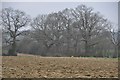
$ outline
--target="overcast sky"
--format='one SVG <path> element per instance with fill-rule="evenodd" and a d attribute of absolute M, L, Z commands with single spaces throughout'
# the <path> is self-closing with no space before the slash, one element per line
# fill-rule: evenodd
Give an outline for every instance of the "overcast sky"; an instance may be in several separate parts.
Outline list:
<path fill-rule="evenodd" d="M 83 2 L 85 3 L 81 2 L 3 2 L 2 4 L 2 8 L 9 7 L 13 7 L 11 8 L 18 9 L 24 11 L 32 17 L 32 18 L 37 16 L 39 14 L 47 14 L 52 12 L 56 12 L 62 10 L 66 8 L 74 8 L 78 6 L 79 5 L 84 4 L 88 7 L 93 7 L 96 12 L 98 11 L 106 18 L 112 22 L 116 25 L 118 24 L 118 3 L 116 2 Z"/>

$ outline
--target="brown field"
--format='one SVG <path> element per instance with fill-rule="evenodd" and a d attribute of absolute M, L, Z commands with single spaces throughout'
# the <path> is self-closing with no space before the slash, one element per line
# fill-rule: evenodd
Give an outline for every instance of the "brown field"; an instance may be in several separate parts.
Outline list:
<path fill-rule="evenodd" d="M 105 78 L 118 77 L 118 61 L 117 59 L 107 58 L 89 58 L 71 57 L 49 57 L 31 56 L 26 55 L 24 56 L 20 55 L 15 57 L 7 56 L 2 57 L 2 77 L 5 78 L 39 78 L 73 78 L 95 78 L 95 77 L 99 78 L 103 77 Z"/>

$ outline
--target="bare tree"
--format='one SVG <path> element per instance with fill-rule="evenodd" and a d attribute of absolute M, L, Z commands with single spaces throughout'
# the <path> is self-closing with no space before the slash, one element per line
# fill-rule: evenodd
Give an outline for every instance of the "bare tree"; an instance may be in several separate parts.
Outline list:
<path fill-rule="evenodd" d="M 59 54 L 60 49 L 59 51 L 61 45 L 64 43 L 64 35 L 63 35 L 65 30 L 66 22 L 65 16 L 61 13 L 63 12 L 59 12 L 57 13 L 53 13 L 49 15 L 48 14 L 47 23 L 51 30 L 55 44 L 56 48 L 56 50 Z"/>
<path fill-rule="evenodd" d="M 114 51 L 114 57 L 117 57 L 118 53 L 118 27 L 117 26 L 113 26 L 111 22 L 108 23 L 107 31 L 108 31 L 110 35 L 108 37 L 114 46 L 115 50 L 114 49 L 115 53 Z"/>
<path fill-rule="evenodd" d="M 30 22 L 30 18 L 29 17 L 31 16 L 26 15 L 25 12 L 19 11 L 20 10 L 15 10 L 11 8 L 6 8 L 2 10 L 2 13 L 1 17 L 2 19 L 3 33 L 5 33 L 7 36 L 6 42 L 9 43 L 10 47 L 8 53 L 8 55 L 17 55 L 16 52 L 16 45 L 17 37 L 23 33 L 23 32 L 22 28 L 26 26 L 28 26 L 26 25 Z"/>
<path fill-rule="evenodd" d="M 71 13 L 71 10 L 73 9 L 66 9 L 68 8 L 65 9 L 61 12 L 63 16 L 63 17 L 65 20 L 64 21 L 64 25 L 65 29 L 64 30 L 64 34 L 63 34 L 65 38 L 66 41 L 65 41 L 67 44 L 67 53 L 70 54 L 70 47 L 73 35 L 72 33 L 73 29 L 72 31 L 73 27 L 72 25 L 73 21 L 72 22 L 73 18 L 71 17 L 73 17 Z"/>
<path fill-rule="evenodd" d="M 53 40 L 51 33 L 52 32 L 48 29 L 50 29 L 49 26 L 46 25 L 46 20 L 47 16 L 45 15 L 41 15 L 37 16 L 32 22 L 31 25 L 33 29 L 33 36 L 32 36 L 38 43 L 42 43 L 43 47 L 45 47 L 44 53 L 47 53 L 54 43 Z"/>
<path fill-rule="evenodd" d="M 73 9 L 73 14 L 75 18 L 75 20 L 76 20 L 74 24 L 75 28 L 78 28 L 80 32 L 82 37 L 81 41 L 84 41 L 85 45 L 85 55 L 88 56 L 86 55 L 90 56 L 87 54 L 90 54 L 90 48 L 95 45 L 98 44 L 98 41 L 94 40 L 97 39 L 98 36 L 101 32 L 102 34 L 102 31 L 106 25 L 105 22 L 106 24 L 106 18 L 105 20 L 102 16 L 101 17 L 99 13 L 95 13 L 92 8 L 89 8 L 84 5 L 81 5 L 79 6 L 74 10 Z"/>
<path fill-rule="evenodd" d="M 32 24 L 31 24 L 33 28 L 34 29 L 36 34 L 33 34 L 34 36 L 36 35 L 36 37 L 35 37 L 38 42 L 42 42 L 42 43 L 46 49 L 45 52 L 46 50 L 46 54 L 53 45 L 56 46 L 57 49 L 55 50 L 58 50 L 58 53 L 59 51 L 58 49 L 60 48 L 58 48 L 61 44 L 63 40 L 62 41 L 63 36 L 63 32 L 65 24 L 65 20 L 62 15 L 60 11 L 59 13 L 54 13 L 47 15 L 49 16 L 41 15 L 40 15 L 34 19 Z"/>

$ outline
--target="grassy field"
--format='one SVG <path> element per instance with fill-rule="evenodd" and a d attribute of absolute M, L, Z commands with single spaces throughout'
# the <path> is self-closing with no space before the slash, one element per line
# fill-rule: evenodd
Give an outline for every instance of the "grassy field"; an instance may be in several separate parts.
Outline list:
<path fill-rule="evenodd" d="M 5 78 L 39 78 L 73 78 L 97 78 L 95 77 L 99 78 L 103 77 L 104 78 L 118 77 L 118 61 L 117 59 L 99 58 L 89 58 L 71 57 L 45 57 L 24 55 L 20 55 L 15 57 L 7 56 L 2 57 L 2 77 Z"/>

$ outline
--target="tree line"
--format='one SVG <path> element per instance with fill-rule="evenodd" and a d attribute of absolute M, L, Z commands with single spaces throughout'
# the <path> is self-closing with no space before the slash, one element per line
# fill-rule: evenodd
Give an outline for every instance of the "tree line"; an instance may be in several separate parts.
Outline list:
<path fill-rule="evenodd" d="M 0 21 L 3 27 L 2 30 L 2 39 L 3 54 L 8 55 L 17 55 L 17 53 L 25 53 L 38 55 L 45 56 L 79 56 L 106 57 L 117 57 L 117 49 L 118 43 L 117 36 L 117 25 L 116 27 L 107 19 L 103 17 L 100 13 L 101 12 L 95 12 L 93 8 L 85 6 L 86 5 L 80 5 L 73 9 L 71 8 L 69 9 L 67 8 L 61 11 L 56 12 L 48 14 L 45 14 L 39 15 L 32 19 L 31 17 L 24 12 L 19 10 L 15 10 L 11 8 L 6 8 L 2 10 L 1 21 Z M 29 30 L 25 30 L 25 26 L 26 27 L 29 26 Z"/>

